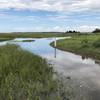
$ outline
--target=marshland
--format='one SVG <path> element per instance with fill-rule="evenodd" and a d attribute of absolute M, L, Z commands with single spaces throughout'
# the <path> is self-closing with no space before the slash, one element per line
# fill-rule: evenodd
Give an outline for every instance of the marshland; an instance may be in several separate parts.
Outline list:
<path fill-rule="evenodd" d="M 100 100 L 100 0 L 0 0 L 0 100 Z"/>
<path fill-rule="evenodd" d="M 1 78 L 0 83 L 0 98 L 3 99 L 20 100 L 24 99 L 35 100 L 39 99 L 42 100 L 63 100 L 61 99 L 70 100 L 87 100 L 90 98 L 99 98 L 99 76 L 100 67 L 99 62 L 100 54 L 99 50 L 100 50 L 99 42 L 100 38 L 100 35 L 94 34 L 84 34 L 86 35 L 80 34 L 75 34 L 71 35 L 64 33 L 62 33 L 66 36 L 62 37 L 56 37 L 57 48 L 53 47 L 54 45 L 55 37 L 48 37 L 48 38 L 44 36 L 44 38 L 17 38 L 19 37 L 14 38 L 14 37 L 6 40 L 6 39 L 0 42 L 0 74 Z M 98 94 L 95 94 L 96 91 Z"/>

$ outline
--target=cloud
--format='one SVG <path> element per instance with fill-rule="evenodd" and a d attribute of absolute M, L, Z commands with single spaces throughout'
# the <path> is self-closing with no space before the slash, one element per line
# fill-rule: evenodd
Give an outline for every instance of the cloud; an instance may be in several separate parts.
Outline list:
<path fill-rule="evenodd" d="M 100 26 L 97 26 L 93 25 L 95 26 L 85 25 L 80 25 L 82 26 L 73 27 L 72 29 L 77 31 L 84 32 L 92 32 L 94 29 L 99 28 L 100 28 Z"/>
<path fill-rule="evenodd" d="M 74 11 L 82 11 L 86 10 L 84 11 L 89 10 L 99 10 L 100 12 L 100 0 L 2 0 L 2 1 L 0 0 L 0 9 L 11 9 L 11 8 L 19 10 L 27 10 L 25 9 L 30 10 L 39 10 L 52 11 L 65 12 L 69 11 L 67 12 Z"/>
<path fill-rule="evenodd" d="M 100 0 L 0 0 L 0 20 L 2 24 L 0 25 L 2 31 L 3 24 L 5 29 L 6 25 L 6 24 L 11 25 L 11 28 L 9 25 L 9 30 L 16 31 L 66 31 L 71 29 L 74 30 L 87 32 L 86 31 L 94 30 L 94 29 L 99 27 L 100 14 L 96 12 L 99 11 L 100 11 Z M 37 12 L 31 12 L 25 11 L 25 12 L 22 10 L 26 10 L 35 11 Z M 13 11 L 9 9 L 13 9 L 15 11 Z M 42 11 L 43 11 L 43 13 L 39 13 Z M 16 27 L 12 29 L 12 26 L 14 27 Z M 38 9 L 40 11 L 37 11 Z M 23 12 L 19 12 L 22 11 L 23 11 Z M 70 27 L 65 27 L 68 26 Z M 29 13 L 26 13 L 27 12 Z"/>
<path fill-rule="evenodd" d="M 16 32 L 20 31 L 21 32 L 26 32 L 24 31 L 29 32 L 52 32 L 50 31 L 55 32 L 62 32 L 66 30 L 66 27 L 57 26 L 53 27 L 49 27 L 41 26 L 37 26 L 35 27 L 29 27 L 31 28 L 23 27 L 17 27 L 13 28 L 13 31 Z M 52 29 L 52 30 L 51 31 L 51 29 Z"/>
<path fill-rule="evenodd" d="M 82 1 L 81 0 L 77 1 L 77 2 L 72 4 L 72 7 L 77 10 L 100 10 L 100 1 L 98 0 L 84 0 Z"/>

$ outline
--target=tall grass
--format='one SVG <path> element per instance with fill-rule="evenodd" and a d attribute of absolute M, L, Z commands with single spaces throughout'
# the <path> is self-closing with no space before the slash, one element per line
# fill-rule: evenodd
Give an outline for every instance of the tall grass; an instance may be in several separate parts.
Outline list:
<path fill-rule="evenodd" d="M 58 85 L 56 79 L 54 79 L 53 75 L 54 73 L 52 67 L 47 64 L 46 60 L 36 55 L 34 55 L 26 51 L 24 51 L 19 47 L 15 45 L 7 45 L 5 46 L 1 46 L 0 49 L 0 100 L 62 100 L 61 96 L 59 93 Z"/>

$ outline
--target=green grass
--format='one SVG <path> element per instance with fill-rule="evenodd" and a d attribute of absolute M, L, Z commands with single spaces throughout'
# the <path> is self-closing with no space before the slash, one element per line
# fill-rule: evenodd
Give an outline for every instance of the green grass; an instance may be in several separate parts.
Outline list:
<path fill-rule="evenodd" d="M 30 33 L 26 32 L 28 33 L 0 33 L 0 38 L 41 38 L 54 37 L 58 37 L 67 36 L 67 35 L 63 33 L 58 33 L 60 32 L 56 33 L 58 32 L 46 32 L 48 33 L 44 32 L 45 33 L 42 32 L 38 33 L 32 32 L 34 33 L 28 32 Z"/>
<path fill-rule="evenodd" d="M 14 45 L 6 45 L 0 47 L 0 100 L 61 100 L 64 98 L 68 99 L 67 98 L 65 93 L 64 93 L 62 85 L 60 85 L 57 79 L 58 78 L 54 78 L 54 72 L 52 66 L 47 64 L 46 60 L 38 56 L 23 50 L 18 46 Z M 71 92 L 68 92 L 68 95 L 71 94 Z M 63 93 L 63 97 L 62 95 Z"/>
<path fill-rule="evenodd" d="M 79 35 L 81 36 L 75 36 L 70 39 L 60 40 L 57 42 L 57 48 L 59 48 L 59 49 L 71 52 L 82 55 L 84 57 L 91 57 L 91 58 L 100 60 L 100 35 L 81 35 L 83 36 Z"/>
<path fill-rule="evenodd" d="M 0 38 L 0 42 L 5 41 L 11 40 L 11 38 Z"/>

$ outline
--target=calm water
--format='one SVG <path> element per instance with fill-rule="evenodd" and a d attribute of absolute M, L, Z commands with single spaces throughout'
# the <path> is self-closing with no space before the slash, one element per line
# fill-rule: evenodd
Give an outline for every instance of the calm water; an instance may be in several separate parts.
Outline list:
<path fill-rule="evenodd" d="M 91 95 L 91 98 L 87 99 L 90 100 L 100 100 L 100 67 L 99 63 L 100 63 L 99 61 L 97 61 L 90 59 L 82 59 L 84 58 L 80 56 L 72 53 L 62 51 L 54 48 L 49 45 L 53 40 L 54 42 L 54 38 L 43 38 L 41 39 L 32 39 L 36 41 L 31 42 L 19 42 L 9 41 L 9 43 L 14 43 L 19 45 L 24 49 L 36 54 L 42 56 L 42 57 L 47 59 L 49 63 L 53 64 L 54 70 L 63 75 L 67 77 L 71 77 L 71 79 L 74 79 L 78 81 L 79 82 L 79 86 L 82 90 L 80 91 L 84 91 L 84 93 L 87 91 L 85 90 L 86 88 L 88 92 L 86 93 L 87 95 Z M 6 44 L 6 42 L 2 42 L 1 44 Z M 22 39 L 14 39 L 17 40 L 24 40 Z M 59 39 L 63 39 L 61 38 L 56 38 Z"/>

